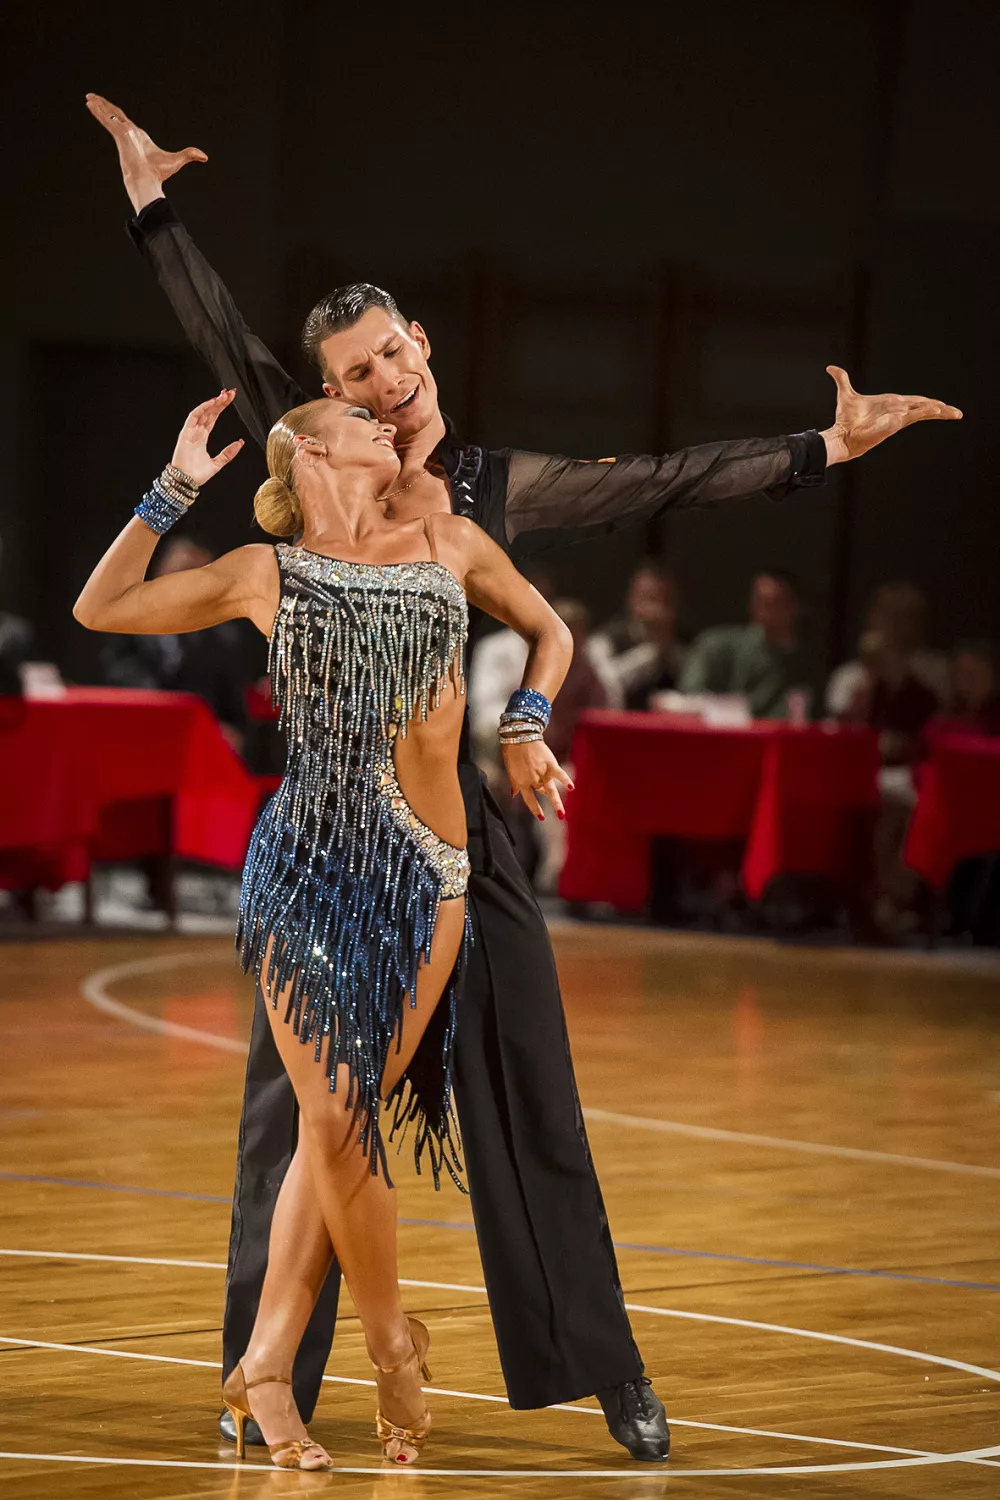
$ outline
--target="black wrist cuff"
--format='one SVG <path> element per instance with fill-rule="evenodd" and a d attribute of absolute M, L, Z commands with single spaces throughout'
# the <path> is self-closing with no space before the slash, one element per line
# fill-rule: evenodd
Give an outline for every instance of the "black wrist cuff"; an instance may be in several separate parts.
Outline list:
<path fill-rule="evenodd" d="M 820 486 L 826 481 L 827 453 L 825 440 L 815 428 L 801 433 L 792 435 L 788 439 L 791 449 L 791 471 L 789 482 L 791 488 Z"/>
<path fill-rule="evenodd" d="M 135 247 L 141 249 L 144 242 L 163 229 L 181 223 L 180 219 L 169 200 L 165 198 L 157 198 L 152 201 L 127 223 L 126 229 Z"/>

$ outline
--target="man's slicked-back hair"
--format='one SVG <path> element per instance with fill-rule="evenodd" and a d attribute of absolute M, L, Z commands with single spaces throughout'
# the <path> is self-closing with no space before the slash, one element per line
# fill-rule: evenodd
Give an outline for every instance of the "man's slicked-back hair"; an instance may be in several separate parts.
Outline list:
<path fill-rule="evenodd" d="M 403 321 L 394 298 L 387 292 L 369 283 L 353 283 L 338 288 L 323 298 L 312 310 L 305 321 L 301 338 L 302 349 L 308 359 L 325 374 L 321 349 L 322 342 L 331 334 L 353 326 L 372 308 L 382 308 L 391 316 Z"/>

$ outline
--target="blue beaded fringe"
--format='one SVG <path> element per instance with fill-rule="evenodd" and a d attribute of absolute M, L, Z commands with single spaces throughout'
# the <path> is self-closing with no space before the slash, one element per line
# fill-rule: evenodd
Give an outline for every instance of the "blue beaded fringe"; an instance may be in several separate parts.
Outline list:
<path fill-rule="evenodd" d="M 420 958 L 429 958 L 440 902 L 465 854 L 438 840 L 436 859 L 408 830 L 385 796 L 384 783 L 391 780 L 393 732 L 403 735 L 412 716 L 427 717 L 453 669 L 463 681 L 467 609 L 464 592 L 446 569 L 431 563 L 378 567 L 343 563 L 295 548 L 279 546 L 283 590 L 269 649 L 272 689 L 289 745 L 286 777 L 257 822 L 244 870 L 238 943 L 242 968 L 253 968 L 266 995 L 284 999 L 286 1016 L 302 1044 L 313 1046 L 335 1089 L 337 1066 L 349 1069 L 348 1105 L 357 1107 L 362 1148 L 389 1178 L 380 1122 L 379 1086 L 391 1046 L 415 988 Z M 467 912 L 465 939 L 447 992 L 444 1029 L 431 1025 L 420 1046 L 441 1044 L 440 1064 L 409 1069 L 387 1102 L 391 1110 L 390 1143 L 412 1128 L 417 1171 L 426 1152 L 437 1187 L 442 1165 L 460 1187 L 460 1141 L 451 1098 L 451 1057 L 457 1002 L 471 930 Z"/>

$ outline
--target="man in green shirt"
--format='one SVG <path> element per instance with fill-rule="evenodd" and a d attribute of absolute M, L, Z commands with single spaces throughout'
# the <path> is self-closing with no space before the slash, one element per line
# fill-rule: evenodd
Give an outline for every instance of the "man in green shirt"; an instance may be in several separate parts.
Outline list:
<path fill-rule="evenodd" d="M 793 577 L 782 569 L 770 569 L 759 572 L 752 581 L 748 625 L 710 628 L 699 635 L 692 646 L 680 680 L 680 691 L 690 694 L 739 694 L 746 698 L 752 717 L 778 719 L 788 717 L 788 691 L 797 689 L 815 692 L 816 669 L 801 642 L 799 628 L 801 604 Z"/>

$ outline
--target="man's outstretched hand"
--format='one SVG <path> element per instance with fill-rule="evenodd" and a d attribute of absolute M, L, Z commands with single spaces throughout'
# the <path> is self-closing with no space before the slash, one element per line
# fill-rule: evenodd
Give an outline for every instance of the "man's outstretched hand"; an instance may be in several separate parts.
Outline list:
<path fill-rule="evenodd" d="M 137 126 L 122 110 L 98 94 L 87 93 L 86 106 L 90 113 L 113 137 L 117 145 L 124 183 L 136 213 L 156 198 L 164 197 L 162 184 L 190 162 L 207 162 L 208 158 L 204 152 L 194 147 L 177 152 L 164 151 L 155 144 L 146 131 Z"/>
<path fill-rule="evenodd" d="M 834 425 L 821 434 L 826 441 L 829 465 L 858 457 L 909 425 L 926 420 L 960 420 L 963 414 L 959 409 L 930 398 L 889 394 L 865 396 L 855 391 L 845 370 L 832 364 L 826 370 L 837 386 L 837 401 Z"/>

